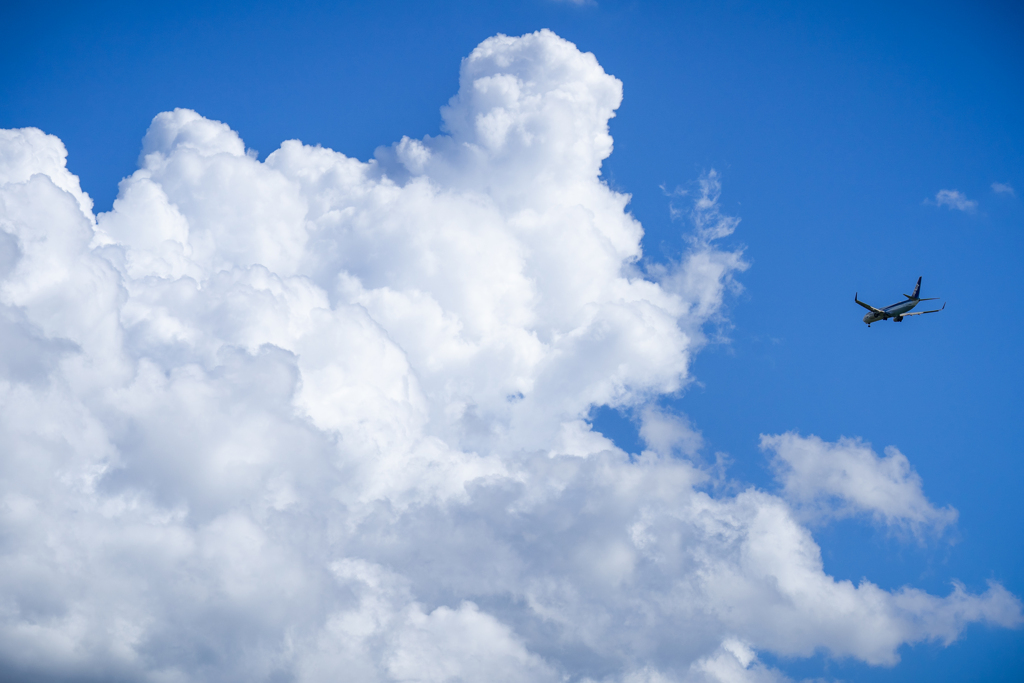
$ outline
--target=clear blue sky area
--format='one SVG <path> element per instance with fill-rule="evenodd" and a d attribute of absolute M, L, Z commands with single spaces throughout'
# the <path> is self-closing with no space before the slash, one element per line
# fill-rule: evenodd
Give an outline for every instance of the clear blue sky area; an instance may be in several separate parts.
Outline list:
<path fill-rule="evenodd" d="M 1024 367 L 1020 351 L 1024 302 L 1024 16 L 1020 3 L 725 2 L 695 3 L 600 2 L 584 4 L 528 0 L 520 3 L 439 2 L 319 3 L 5 3 L 0 28 L 0 128 L 36 126 L 64 140 L 70 167 L 101 211 L 110 209 L 120 180 L 135 169 L 141 139 L 155 113 L 182 106 L 231 125 L 262 158 L 292 137 L 366 160 L 378 145 L 440 132 L 439 108 L 458 90 L 458 63 L 483 39 L 500 32 L 513 36 L 547 27 L 589 52 L 624 84 L 624 102 L 610 125 L 616 149 L 603 168 L 608 184 L 632 195 L 630 209 L 645 227 L 645 256 L 655 262 L 679 257 L 687 224 L 671 219 L 665 188 L 691 189 L 702 172 L 714 167 L 723 175 L 722 208 L 743 219 L 731 242 L 744 245 L 751 268 L 738 278 L 745 290 L 728 304 L 730 342 L 706 347 L 694 362 L 696 382 L 669 403 L 689 416 L 707 441 L 706 457 L 727 453 L 734 480 L 772 490 L 775 485 L 757 439 L 791 430 L 833 441 L 843 435 L 901 449 L 923 480 L 925 493 L 936 506 L 953 505 L 961 515 L 954 531 L 925 541 L 898 537 L 863 518 L 814 529 L 829 573 L 839 578 L 868 578 L 887 589 L 909 584 L 945 596 L 954 578 L 979 593 L 991 578 L 1024 597 Z M 819 656 L 806 660 L 764 659 L 793 677 L 867 681 L 1017 681 L 1024 678 L 1024 633 L 974 626 L 948 648 L 933 642 L 902 649 L 902 662 L 890 670 Z M 941 314 L 864 326 L 853 292 L 874 305 L 889 305 L 908 292 L 923 275 L 922 296 L 938 296 L 949 305 Z M 594 419 L 625 448 L 637 450 L 633 417 L 603 410 Z M 962 192 L 967 211 L 935 202 L 941 190 Z"/>

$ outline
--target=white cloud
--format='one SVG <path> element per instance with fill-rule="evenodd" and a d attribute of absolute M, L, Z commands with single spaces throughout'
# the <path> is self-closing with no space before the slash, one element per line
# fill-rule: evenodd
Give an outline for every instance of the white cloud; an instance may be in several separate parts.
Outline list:
<path fill-rule="evenodd" d="M 697 455 L 703 445 L 703 438 L 686 417 L 666 412 L 653 405 L 648 405 L 640 413 L 640 436 L 651 450 L 662 456 L 679 455 L 690 457 Z"/>
<path fill-rule="evenodd" d="M 940 190 L 936 195 L 934 201 L 935 205 L 940 206 L 945 206 L 952 210 L 953 209 L 966 212 L 973 212 L 977 206 L 977 201 L 969 200 L 964 193 L 957 190 Z"/>
<path fill-rule="evenodd" d="M 463 63 L 459 92 L 442 112 L 449 134 L 382 147 L 369 163 L 289 140 L 261 164 L 228 126 L 183 109 L 159 114 L 146 134 L 139 170 L 122 182 L 113 210 L 94 219 L 57 139 L 31 129 L 4 132 L 0 169 L 0 337 L 5 344 L 0 393 L 0 670 L 35 679 L 173 681 L 336 680 L 341 671 L 354 680 L 526 680 L 769 680 L 777 674 L 757 663 L 758 650 L 803 657 L 821 649 L 873 663 L 893 663 L 902 644 L 934 639 L 949 643 L 969 622 L 1020 623 L 1020 603 L 997 584 L 979 596 L 958 588 L 948 597 L 835 580 L 825 572 L 819 549 L 784 499 L 754 489 L 717 499 L 695 488 L 709 476 L 683 457 L 700 449 L 700 434 L 683 418 L 646 408 L 655 397 L 684 387 L 708 325 L 725 325 L 721 309 L 743 255 L 717 245 L 737 224 L 718 210 L 719 178 L 709 172 L 692 214 L 696 230 L 680 263 L 643 270 L 640 226 L 625 210 L 628 198 L 599 181 L 600 166 L 613 147 L 606 125 L 621 100 L 621 85 L 589 55 L 546 31 L 486 40 Z M 631 459 L 584 421 L 596 404 L 639 410 L 649 451 Z"/>
<path fill-rule="evenodd" d="M 67 152 L 62 142 L 56 136 L 48 135 L 37 129 L 27 128 L 15 130 L 0 130 L 0 185 L 25 182 L 34 174 L 44 174 L 59 188 L 70 194 L 76 201 L 82 213 L 92 222 L 93 218 L 92 210 L 94 204 L 88 194 L 81 190 L 79 179 L 66 169 Z"/>
<path fill-rule="evenodd" d="M 779 683 L 790 680 L 779 672 L 765 666 L 759 662 L 756 655 L 748 645 L 736 639 L 726 639 L 714 653 L 699 660 L 692 665 L 690 671 L 690 678 L 695 681 L 705 681 L 709 683 Z"/>
<path fill-rule="evenodd" d="M 1015 191 L 1013 187 L 1007 183 L 993 182 L 991 186 L 993 191 L 998 194 L 1008 194 L 1015 197 Z"/>
<path fill-rule="evenodd" d="M 804 437 L 791 432 L 780 435 L 761 435 L 761 450 L 773 453 L 772 464 L 786 499 L 813 517 L 846 516 L 861 513 L 870 514 L 886 524 L 908 528 L 918 533 L 929 527 L 939 532 L 956 521 L 958 514 L 952 507 L 936 508 L 924 497 L 921 478 L 911 467 L 907 457 L 894 447 L 886 447 L 884 457 L 879 458 L 869 446 L 856 439 L 842 438 L 836 443 L 828 443 L 815 436 Z"/>

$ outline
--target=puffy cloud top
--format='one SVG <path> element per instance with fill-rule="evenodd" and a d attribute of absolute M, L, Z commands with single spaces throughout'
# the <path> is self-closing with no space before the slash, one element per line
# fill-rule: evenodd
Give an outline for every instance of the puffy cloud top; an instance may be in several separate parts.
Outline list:
<path fill-rule="evenodd" d="M 980 596 L 958 587 L 947 597 L 836 580 L 825 573 L 819 549 L 786 499 L 753 489 L 716 498 L 705 491 L 710 474 L 689 460 L 702 446 L 687 418 L 657 409 L 654 399 L 687 386 L 689 365 L 745 264 L 740 252 L 715 245 L 738 225 L 718 209 L 719 178 L 709 172 L 691 214 L 696 228 L 680 263 L 645 267 L 640 259 L 642 228 L 598 175 L 612 145 L 607 123 L 621 100 L 621 84 L 572 44 L 543 31 L 518 38 L 491 37 L 463 61 L 459 92 L 442 112 L 447 134 L 383 146 L 368 163 L 291 140 L 260 163 L 227 125 L 181 109 L 156 115 L 144 140 L 139 169 L 122 183 L 112 211 L 94 218 L 58 140 L 33 129 L 0 132 L 0 451 L 0 668 L 6 675 L 33 679 L 167 681 L 314 681 L 777 680 L 780 675 L 757 661 L 758 650 L 800 656 L 822 649 L 874 663 L 892 663 L 901 644 L 933 639 L 951 642 L 969 622 L 1020 623 L 1020 602 L 996 583 Z M 627 455 L 587 423 L 591 409 L 601 405 L 636 408 L 650 451 Z M 907 467 L 895 467 L 894 491 L 921 491 Z M 888 465 L 856 455 L 868 476 Z"/>
<path fill-rule="evenodd" d="M 885 457 L 880 458 L 866 445 L 857 440 L 843 438 L 836 444 L 827 443 L 814 436 L 805 438 L 793 433 L 772 436 L 761 435 L 761 449 L 774 452 L 773 466 L 784 487 L 784 495 L 793 502 L 808 509 L 812 515 L 841 516 L 863 512 L 876 516 L 888 524 L 907 527 L 918 533 L 928 526 L 940 531 L 957 520 L 957 511 L 951 507 L 936 509 L 923 494 L 921 477 L 911 468 L 908 458 L 894 447 L 885 448 Z"/>
<path fill-rule="evenodd" d="M 0 130 L 0 184 L 17 183 L 25 182 L 34 174 L 45 174 L 56 186 L 70 194 L 77 202 L 82 213 L 92 221 L 93 202 L 88 194 L 82 191 L 78 178 L 66 169 L 67 152 L 62 142 L 55 136 L 46 134 L 34 127 L 16 130 Z"/>

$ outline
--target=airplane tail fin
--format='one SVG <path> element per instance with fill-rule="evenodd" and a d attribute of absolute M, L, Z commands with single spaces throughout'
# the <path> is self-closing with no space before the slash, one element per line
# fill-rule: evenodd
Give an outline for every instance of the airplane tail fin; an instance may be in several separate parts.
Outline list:
<path fill-rule="evenodd" d="M 905 295 L 909 299 L 919 299 L 922 277 L 917 278 L 917 282 L 912 294 L 910 295 Z"/>

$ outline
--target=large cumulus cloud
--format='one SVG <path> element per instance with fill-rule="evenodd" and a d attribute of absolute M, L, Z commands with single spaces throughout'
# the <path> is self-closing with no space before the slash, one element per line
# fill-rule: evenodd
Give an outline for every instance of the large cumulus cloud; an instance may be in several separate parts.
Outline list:
<path fill-rule="evenodd" d="M 945 598 L 907 587 L 894 592 L 830 578 L 802 517 L 809 501 L 838 496 L 888 519 L 943 525 L 955 517 L 930 505 L 902 453 L 882 460 L 853 443 L 828 444 L 791 434 L 764 440 L 778 455 L 786 496 L 753 489 L 715 497 L 699 461 L 700 435 L 687 419 L 657 408 L 656 398 L 686 387 L 690 360 L 722 318 L 722 302 L 745 264 L 741 252 L 716 246 L 738 223 L 718 210 L 719 178 L 712 172 L 701 180 L 687 252 L 677 264 L 643 265 L 640 226 L 598 174 L 613 145 L 607 123 L 621 101 L 621 84 L 573 45 L 544 30 L 521 38 L 491 37 L 463 61 L 459 92 L 442 112 L 445 134 L 383 146 L 369 163 L 291 140 L 260 163 L 228 126 L 183 109 L 157 114 L 145 138 L 137 172 L 124 180 L 112 211 L 94 216 L 59 140 L 34 129 L 0 131 L 0 644 L 1 670 L 39 680 L 228 681 L 559 681 L 778 680 L 781 674 L 758 663 L 758 650 L 801 657 L 822 649 L 875 664 L 892 664 L 902 643 L 953 639 L 972 620 L 1011 625 L 1020 622 L 1020 603 L 996 583 L 980 596 L 957 587 Z M 627 455 L 589 425 L 588 414 L 600 405 L 635 409 L 648 450 Z M 905 504 L 862 494 L 875 478 L 909 499 Z M 830 447 L 846 464 L 821 465 Z"/>

